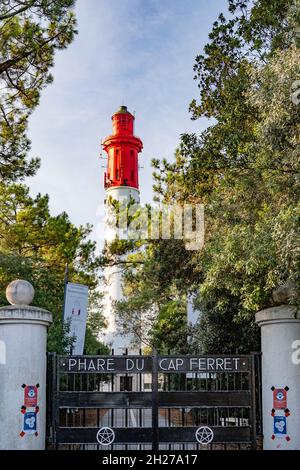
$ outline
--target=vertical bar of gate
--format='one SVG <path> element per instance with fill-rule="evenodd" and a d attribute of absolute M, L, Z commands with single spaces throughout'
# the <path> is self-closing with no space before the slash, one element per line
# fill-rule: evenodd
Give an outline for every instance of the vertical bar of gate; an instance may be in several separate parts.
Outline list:
<path fill-rule="evenodd" d="M 141 392 L 143 391 L 143 384 L 142 382 L 143 378 L 141 373 L 139 373 L 138 378 L 138 391 Z M 139 408 L 139 427 L 141 428 L 143 427 L 142 420 L 142 408 Z M 141 450 L 142 448 L 141 444 L 138 445 L 138 450 Z M 139 352 L 140 357 L 142 354 L 142 350 L 140 347 Z"/>
<path fill-rule="evenodd" d="M 52 398 L 53 392 L 52 388 L 53 366 L 53 353 L 47 353 L 47 364 L 46 397 L 46 450 L 49 446 L 53 445 L 53 418 L 52 420 L 53 412 Z"/>
<path fill-rule="evenodd" d="M 152 451 L 158 451 L 159 447 L 159 430 L 158 407 L 158 357 L 157 352 L 155 349 L 152 358 Z"/>
<path fill-rule="evenodd" d="M 127 401 L 125 409 L 125 428 L 128 428 L 128 401 Z M 124 387 L 125 392 L 128 387 L 127 386 L 127 380 L 128 374 L 126 373 L 125 372 Z M 125 355 L 127 358 L 128 354 L 128 348 L 126 348 L 125 351 Z M 125 450 L 128 450 L 128 445 L 126 442 L 125 446 Z"/>
<path fill-rule="evenodd" d="M 58 377 L 57 356 L 55 352 L 51 354 L 52 368 L 51 366 L 52 371 L 51 390 L 51 398 L 52 420 L 51 418 L 52 424 L 53 447 L 56 451 L 58 447 L 57 442 L 57 429 L 59 425 L 59 419 L 58 398 L 58 394 L 59 382 Z"/>
<path fill-rule="evenodd" d="M 251 357 L 250 355 L 251 360 L 250 365 L 250 382 L 251 404 L 251 422 L 252 442 L 252 446 L 255 451 L 256 447 L 256 395 L 255 374 L 255 353 L 251 352 Z"/>
<path fill-rule="evenodd" d="M 117 380 L 114 374 L 111 374 L 111 387 L 110 387 L 112 392 L 114 392 L 115 388 L 115 380 Z M 111 426 L 113 429 L 115 422 L 114 410 L 113 407 L 110 411 L 111 415 L 110 413 Z M 112 347 L 111 351 L 111 355 L 114 356 L 114 350 Z M 114 444 L 111 445 L 111 450 L 114 450 L 115 448 Z M 116 425 L 118 426 L 118 422 Z M 116 417 L 117 419 L 117 416 Z"/>
<path fill-rule="evenodd" d="M 262 434 L 262 394 L 261 373 L 261 357 L 262 353 L 257 352 L 256 354 L 255 352 L 255 373 L 257 388 L 256 386 L 257 392 L 257 407 L 258 415 L 257 432 L 260 437 Z"/>

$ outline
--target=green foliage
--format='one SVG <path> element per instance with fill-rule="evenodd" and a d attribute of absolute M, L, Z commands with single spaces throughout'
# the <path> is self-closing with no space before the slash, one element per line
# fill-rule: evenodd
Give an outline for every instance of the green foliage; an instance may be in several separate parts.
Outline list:
<path fill-rule="evenodd" d="M 104 344 L 97 340 L 96 334 L 91 329 L 87 327 L 85 338 L 85 342 L 84 353 L 88 355 L 109 355 L 110 353 L 110 348 Z"/>
<path fill-rule="evenodd" d="M 161 304 L 155 321 L 152 328 L 151 333 L 153 344 L 159 352 L 167 354 L 170 350 L 173 353 L 187 353 L 188 351 L 187 338 L 188 332 L 186 324 L 186 297 L 174 300 L 169 300 Z"/>
<path fill-rule="evenodd" d="M 27 154 L 30 148 L 30 142 L 27 137 L 28 118 L 39 102 L 41 92 L 52 80 L 50 70 L 53 65 L 56 51 L 67 47 L 72 41 L 76 32 L 76 22 L 73 11 L 75 0 L 8 0 L 0 2 L 0 84 L 1 88 L 0 107 L 0 305 L 7 305 L 4 293 L 8 283 L 17 278 L 23 278 L 32 283 L 36 291 L 35 304 L 52 312 L 54 317 L 54 322 L 49 331 L 48 340 L 48 350 L 63 353 L 69 350 L 74 340 L 69 335 L 69 326 L 62 323 L 62 315 L 65 267 L 68 263 L 71 281 L 86 284 L 90 287 L 91 299 L 85 346 L 92 353 L 103 346 L 97 339 L 97 334 L 104 325 L 101 310 L 100 296 L 96 291 L 99 260 L 95 254 L 95 243 L 89 240 L 91 226 L 76 228 L 64 212 L 55 217 L 50 215 L 48 196 L 38 195 L 34 198 L 30 197 L 28 188 L 24 185 L 16 184 L 18 180 L 34 174 L 39 166 L 39 159 L 27 160 Z"/>
<path fill-rule="evenodd" d="M 231 295 L 230 291 L 218 290 L 216 288 L 213 295 L 209 296 L 209 301 L 205 302 L 202 298 L 198 298 L 198 302 L 196 302 L 196 306 L 201 309 L 201 316 L 197 324 L 191 334 L 190 350 L 194 352 L 212 354 L 216 353 L 231 354 L 242 354 L 260 350 L 260 345 L 258 329 L 251 319 L 245 319 L 237 323 L 235 315 L 239 308 L 239 300 L 238 296 Z"/>
<path fill-rule="evenodd" d="M 89 304 L 86 330 L 84 350 L 85 350 L 85 354 L 101 354 L 105 355 L 110 353 L 110 348 L 109 348 L 98 340 L 98 336 L 100 331 L 104 329 L 106 325 L 102 311 L 103 307 L 102 302 L 103 298 L 103 294 L 96 289 L 91 289 L 89 296 Z"/>
<path fill-rule="evenodd" d="M 200 135 L 183 134 L 173 162 L 153 160 L 156 197 L 166 203 L 199 203 L 205 206 L 205 245 L 202 251 L 187 252 L 183 245 L 166 240 L 145 243 L 143 251 L 143 263 L 127 270 L 126 298 L 119 307 L 122 314 L 138 322 L 138 313 L 152 312 L 150 334 L 163 350 L 169 339 L 173 346 L 173 333 L 177 332 L 178 346 L 183 350 L 210 352 L 249 352 L 258 348 L 258 329 L 255 324 L 254 315 L 259 310 L 273 305 L 272 289 L 289 279 L 299 284 L 299 253 L 300 225 L 299 221 L 300 177 L 300 104 L 291 97 L 300 75 L 300 0 L 258 0 L 252 4 L 249 0 L 229 0 L 229 18 L 222 14 L 214 24 L 203 55 L 197 56 L 194 71 L 200 94 L 199 101 L 193 100 L 190 107 L 193 119 L 208 117 L 211 125 Z M 178 323 L 178 299 L 183 302 L 191 291 L 196 296 L 195 305 L 201 313 L 200 320 L 193 332 L 193 338 L 186 348 L 179 340 L 186 337 Z"/>
<path fill-rule="evenodd" d="M 35 304 L 52 312 L 54 317 L 54 324 L 50 327 L 48 347 L 50 351 L 64 352 L 70 345 L 70 340 L 67 336 L 68 328 L 62 325 L 62 314 L 65 267 L 68 263 L 70 281 L 86 284 L 91 288 L 91 303 L 93 307 L 89 313 L 89 323 L 91 331 L 87 333 L 87 348 L 101 347 L 94 338 L 103 324 L 99 294 L 93 292 L 97 285 L 97 269 L 99 265 L 99 261 L 95 254 L 95 244 L 88 239 L 91 227 L 75 227 L 64 212 L 56 217 L 50 216 L 48 196 L 38 195 L 34 198 L 30 197 L 27 186 L 17 184 L 7 185 L 0 183 L 0 305 L 7 305 L 4 294 L 7 284 L 17 278 L 25 279 L 32 283 L 36 291 Z"/>
<path fill-rule="evenodd" d="M 183 242 L 179 240 L 168 240 L 158 241 L 145 241 L 142 247 L 138 245 L 139 250 L 127 257 L 127 265 L 123 265 L 124 275 L 124 291 L 125 299 L 116 303 L 117 316 L 119 325 L 125 333 L 134 335 L 138 342 L 151 349 L 155 348 L 162 353 L 170 350 L 174 352 L 187 351 L 186 343 L 188 332 L 186 321 L 186 297 L 188 289 L 186 282 L 190 280 L 197 270 L 190 252 L 185 250 Z"/>
<path fill-rule="evenodd" d="M 41 91 L 46 86 L 52 81 L 50 70 L 53 65 L 56 50 L 66 48 L 72 41 L 76 32 L 76 22 L 72 9 L 76 0 L 9 0 L 0 2 L 0 85 L 1 89 L 0 106 L 0 179 L 14 181 L 21 177 L 33 175 L 40 164 L 38 159 L 33 159 L 28 162 L 26 156 L 30 147 L 30 142 L 26 135 L 28 118 L 33 109 L 38 105 Z"/>

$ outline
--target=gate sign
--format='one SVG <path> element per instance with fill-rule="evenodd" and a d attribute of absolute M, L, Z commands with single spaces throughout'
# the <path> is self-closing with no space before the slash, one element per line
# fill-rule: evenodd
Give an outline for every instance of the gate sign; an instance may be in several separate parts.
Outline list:
<path fill-rule="evenodd" d="M 285 410 L 287 407 L 287 391 L 283 388 L 275 388 L 273 391 L 273 406 L 274 410 Z"/>
<path fill-rule="evenodd" d="M 30 386 L 25 386 L 24 391 L 24 405 L 26 408 L 35 407 L 37 406 L 38 390 L 37 386 L 29 385 Z"/>
<path fill-rule="evenodd" d="M 83 353 L 85 336 L 88 301 L 88 287 L 84 285 L 71 283 L 67 283 L 66 287 L 64 311 L 63 319 L 70 322 L 70 330 L 69 335 L 75 338 L 72 351 L 74 355 L 82 355 Z"/>
<path fill-rule="evenodd" d="M 154 358 L 151 356 L 62 356 L 59 360 L 60 372 L 83 373 L 95 373 L 99 372 L 108 373 L 145 373 L 152 372 Z M 249 358 L 244 356 L 158 356 L 157 359 L 158 372 L 164 373 L 191 372 L 195 373 L 208 372 L 247 372 L 250 368 Z"/>

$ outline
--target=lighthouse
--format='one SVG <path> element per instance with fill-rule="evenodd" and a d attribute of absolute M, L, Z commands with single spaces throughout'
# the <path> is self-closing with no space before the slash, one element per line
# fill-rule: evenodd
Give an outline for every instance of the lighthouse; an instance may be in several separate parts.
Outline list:
<path fill-rule="evenodd" d="M 112 202 L 117 201 L 123 205 L 128 204 L 131 200 L 139 204 L 140 198 L 138 176 L 138 155 L 142 150 L 143 144 L 140 138 L 134 135 L 134 128 L 135 116 L 128 111 L 126 106 L 121 106 L 117 112 L 112 115 L 112 134 L 105 138 L 102 143 L 102 147 L 107 154 L 107 167 L 104 177 L 105 198 L 106 210 L 106 241 L 109 245 L 120 234 L 116 225 L 112 224 L 111 217 Z M 127 349 L 131 347 L 131 339 L 130 335 L 125 336 L 121 334 L 117 325 L 115 310 L 115 302 L 122 299 L 122 272 L 121 267 L 116 264 L 115 266 L 107 267 L 104 273 L 105 280 L 104 313 L 107 326 L 106 330 L 101 339 L 112 348 L 116 354 L 123 354 Z M 123 234 L 125 239 L 127 234 Z"/>

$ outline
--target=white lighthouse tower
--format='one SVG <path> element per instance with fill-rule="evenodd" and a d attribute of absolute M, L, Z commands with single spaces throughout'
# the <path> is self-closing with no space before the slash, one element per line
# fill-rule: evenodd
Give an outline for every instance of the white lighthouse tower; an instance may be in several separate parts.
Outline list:
<path fill-rule="evenodd" d="M 105 138 L 102 145 L 108 157 L 107 170 L 104 176 L 104 180 L 106 209 L 106 242 L 109 243 L 116 239 L 120 231 L 114 222 L 112 201 L 117 201 L 123 205 L 127 204 L 132 200 L 139 204 L 138 165 L 138 154 L 142 151 L 143 145 L 142 140 L 134 135 L 134 123 L 135 117 L 128 111 L 126 106 L 121 106 L 117 112 L 112 116 L 113 134 Z M 125 350 L 131 347 L 131 337 L 122 335 L 117 326 L 115 311 L 115 302 L 122 299 L 122 268 L 116 264 L 115 266 L 107 267 L 104 274 L 105 280 L 104 314 L 107 324 L 107 328 L 104 335 L 101 339 L 113 348 L 115 354 L 123 354 Z M 121 238 L 126 238 L 125 232 Z"/>

